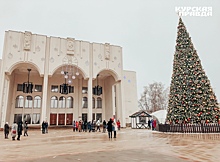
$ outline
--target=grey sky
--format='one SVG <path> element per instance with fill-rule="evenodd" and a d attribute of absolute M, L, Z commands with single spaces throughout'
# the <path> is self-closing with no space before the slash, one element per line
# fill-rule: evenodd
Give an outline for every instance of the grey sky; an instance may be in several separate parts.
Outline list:
<path fill-rule="evenodd" d="M 202 62 L 202 65 L 218 98 L 218 102 L 220 102 L 220 77 L 219 73 L 220 67 L 220 40 L 220 1 L 218 0 L 126 0 L 35 0 L 0 0 L 0 59 L 2 56 L 4 35 L 4 31 L 10 30 L 21 31 L 31 31 L 32 33 L 41 34 L 49 36 L 66 37 L 72 37 L 79 40 L 102 43 L 109 43 L 123 47 L 124 69 L 137 72 L 137 79 L 138 97 L 143 91 L 143 87 L 148 84 L 154 81 L 161 82 L 168 86 L 170 85 L 172 71 L 173 57 L 175 49 L 175 42 L 177 34 L 178 15 L 175 12 L 175 7 L 185 7 L 189 6 L 204 7 L 212 7 L 212 12 L 213 16 L 209 17 L 183 17 L 183 20 L 192 39 L 194 45 Z"/>

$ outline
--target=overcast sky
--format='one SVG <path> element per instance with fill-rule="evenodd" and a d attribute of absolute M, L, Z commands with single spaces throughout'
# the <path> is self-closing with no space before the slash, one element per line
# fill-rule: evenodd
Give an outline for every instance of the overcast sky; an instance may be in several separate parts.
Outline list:
<path fill-rule="evenodd" d="M 220 22 L 220 0 L 0 0 L 0 58 L 2 58 L 4 32 L 8 30 L 23 31 L 30 31 L 36 34 L 41 34 L 49 36 L 65 37 L 71 37 L 80 40 L 101 43 L 108 43 L 123 47 L 123 64 L 125 70 L 129 70 L 136 71 L 137 75 L 137 92 L 139 97 L 143 91 L 143 87 L 155 81 L 164 83 L 166 87 L 170 85 L 171 80 L 173 59 L 175 48 L 175 44 L 177 33 L 178 17 L 175 11 L 175 7 L 212 7 L 212 16 L 208 17 L 193 17 L 187 16 L 182 18 L 185 24 L 200 58 L 204 69 L 218 98 L 218 102 L 220 102 Z"/>

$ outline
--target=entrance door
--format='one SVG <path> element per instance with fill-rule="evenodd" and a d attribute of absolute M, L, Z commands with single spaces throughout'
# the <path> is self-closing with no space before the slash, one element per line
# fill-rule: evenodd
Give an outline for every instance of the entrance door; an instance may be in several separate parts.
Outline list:
<path fill-rule="evenodd" d="M 72 125 L 73 118 L 73 114 L 67 114 L 66 121 L 66 125 Z"/>
<path fill-rule="evenodd" d="M 59 114 L 58 117 L 58 125 L 65 125 L 65 114 Z"/>
<path fill-rule="evenodd" d="M 56 125 L 57 121 L 57 114 L 50 114 L 50 125 Z"/>

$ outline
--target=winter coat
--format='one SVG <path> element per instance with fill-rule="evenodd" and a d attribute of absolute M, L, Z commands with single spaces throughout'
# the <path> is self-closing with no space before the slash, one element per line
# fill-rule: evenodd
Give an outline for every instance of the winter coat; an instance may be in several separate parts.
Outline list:
<path fill-rule="evenodd" d="M 17 133 L 18 135 L 22 135 L 22 122 L 19 122 L 17 128 Z"/>
<path fill-rule="evenodd" d="M 17 127 L 18 127 L 16 123 L 14 123 L 12 124 L 11 135 L 13 137 L 15 137 L 17 133 Z"/>
<path fill-rule="evenodd" d="M 112 130 L 112 121 L 110 120 L 109 122 L 108 120 L 107 127 L 108 132 L 111 132 Z"/>
<path fill-rule="evenodd" d="M 9 125 L 6 123 L 4 126 L 4 133 L 7 134 L 9 133 Z"/>

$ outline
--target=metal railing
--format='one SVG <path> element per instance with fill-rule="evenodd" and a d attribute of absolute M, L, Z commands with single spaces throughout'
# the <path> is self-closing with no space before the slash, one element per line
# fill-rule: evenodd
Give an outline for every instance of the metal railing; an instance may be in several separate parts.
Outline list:
<path fill-rule="evenodd" d="M 159 124 L 159 131 L 162 132 L 171 132 L 188 133 L 220 133 L 220 124 L 216 123 L 209 123 L 193 124 L 185 124 L 181 123 L 183 124 L 172 124 L 174 125 L 166 124 Z"/>

